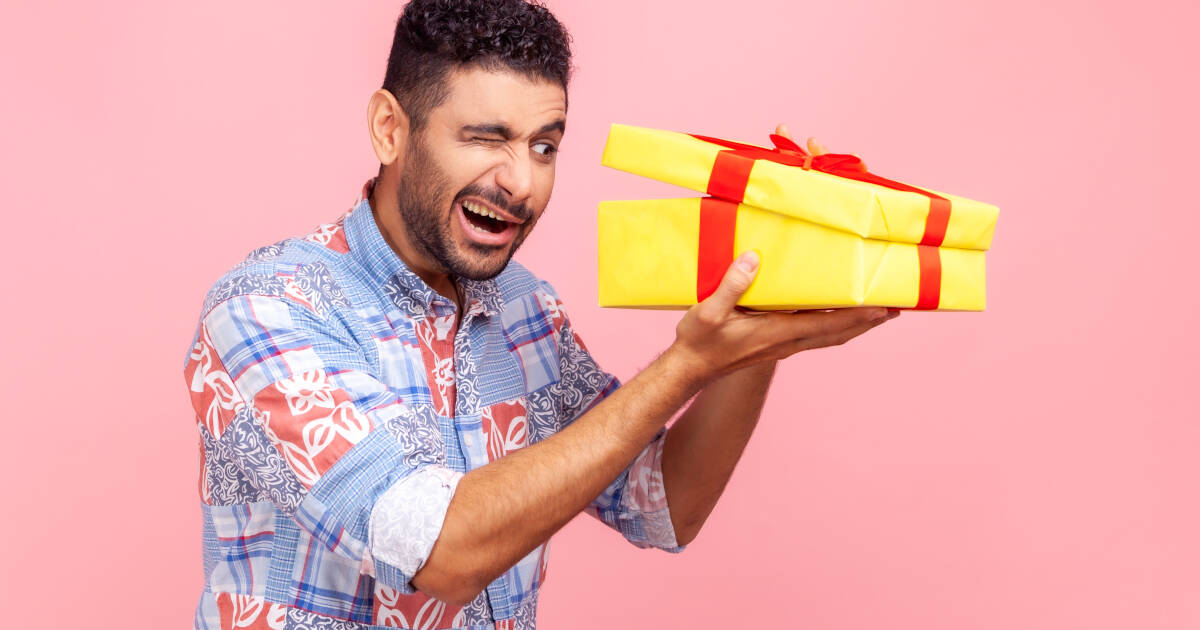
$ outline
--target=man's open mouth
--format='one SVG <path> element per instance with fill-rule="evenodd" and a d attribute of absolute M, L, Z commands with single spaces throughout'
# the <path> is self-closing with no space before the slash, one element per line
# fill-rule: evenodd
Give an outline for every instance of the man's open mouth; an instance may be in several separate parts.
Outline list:
<path fill-rule="evenodd" d="M 468 222 L 475 230 L 495 234 L 501 233 L 512 224 L 500 218 L 492 211 L 485 206 L 465 199 L 461 204 Z"/>

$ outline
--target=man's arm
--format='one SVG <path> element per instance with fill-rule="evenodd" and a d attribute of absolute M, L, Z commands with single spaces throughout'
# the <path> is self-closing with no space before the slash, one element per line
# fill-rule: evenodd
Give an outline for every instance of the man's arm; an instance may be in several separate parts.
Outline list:
<path fill-rule="evenodd" d="M 740 370 L 718 379 L 705 388 L 667 433 L 662 463 L 664 486 L 678 544 L 683 545 L 693 540 L 718 501 L 757 423 L 774 372 L 775 362 L 769 362 Z M 826 149 L 811 137 L 807 142 L 808 151 L 814 155 L 826 154 Z M 791 139 L 791 135 L 786 127 L 780 123 L 774 133 Z M 898 316 L 899 310 L 890 310 L 889 319 Z"/>
<path fill-rule="evenodd" d="M 719 378 L 704 388 L 689 407 L 668 431 L 665 440 L 662 469 L 667 501 L 678 544 L 685 545 L 694 540 L 722 494 L 757 424 L 775 368 L 775 361 L 747 367 Z M 898 316 L 900 311 L 891 311 L 885 320 Z"/>
<path fill-rule="evenodd" d="M 440 534 L 425 563 L 411 580 L 416 587 L 450 603 L 466 603 L 513 564 L 551 536 L 599 495 L 633 460 L 680 406 L 716 377 L 756 364 L 774 361 L 804 349 L 833 344 L 857 335 L 882 321 L 887 309 L 848 309 L 825 313 L 777 313 L 748 315 L 733 308 L 757 272 L 757 256 L 745 253 L 729 270 L 716 294 L 689 310 L 679 324 L 675 342 L 647 368 L 559 433 L 466 474 L 460 481 L 447 510 Z"/>
<path fill-rule="evenodd" d="M 677 542 L 681 545 L 689 544 L 696 536 L 720 497 L 756 426 L 776 365 L 774 361 L 745 368 L 719 378 L 706 387 L 666 434 L 662 466 L 663 481 Z"/>

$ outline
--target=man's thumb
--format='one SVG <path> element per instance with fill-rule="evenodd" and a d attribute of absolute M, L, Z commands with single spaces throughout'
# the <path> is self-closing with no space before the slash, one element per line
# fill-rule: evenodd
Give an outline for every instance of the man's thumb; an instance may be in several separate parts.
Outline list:
<path fill-rule="evenodd" d="M 751 250 L 742 253 L 730 266 L 718 287 L 708 299 L 708 301 L 715 303 L 724 310 L 732 310 L 755 278 L 759 265 L 759 257 L 755 251 Z"/>

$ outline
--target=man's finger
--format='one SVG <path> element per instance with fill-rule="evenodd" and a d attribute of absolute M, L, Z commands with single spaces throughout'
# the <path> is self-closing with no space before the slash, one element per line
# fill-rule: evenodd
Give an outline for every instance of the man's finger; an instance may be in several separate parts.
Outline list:
<path fill-rule="evenodd" d="M 808 348 L 812 349 L 832 346 L 841 345 L 861 335 L 869 330 L 895 318 L 898 315 L 890 315 L 883 318 L 870 321 L 826 336 L 814 338 L 808 340 Z"/>
<path fill-rule="evenodd" d="M 825 312 L 787 313 L 776 313 L 778 341 L 783 343 L 793 340 L 813 339 L 835 335 L 852 328 L 878 321 L 884 321 L 889 315 L 889 309 L 881 307 L 858 307 L 854 308 L 841 308 Z"/>
<path fill-rule="evenodd" d="M 796 313 L 768 312 L 756 318 L 756 325 L 761 327 L 755 337 L 760 348 L 765 351 L 771 348 L 788 346 L 797 342 L 834 335 L 848 329 L 876 321 L 885 321 L 888 315 L 888 309 L 872 307 L 864 308 L 842 308 L 824 312 L 814 311 Z"/>
<path fill-rule="evenodd" d="M 778 347 L 773 358 L 781 359 L 801 351 L 841 345 L 897 316 L 891 315 L 880 319 L 876 319 L 861 323 L 828 335 L 798 339 Z"/>
<path fill-rule="evenodd" d="M 723 313 L 733 310 L 738 301 L 749 287 L 757 273 L 759 262 L 758 254 L 751 250 L 743 253 L 731 264 L 716 291 L 703 302 L 709 304 L 713 309 Z"/>
<path fill-rule="evenodd" d="M 809 153 L 815 156 L 827 153 L 827 149 L 811 136 L 806 142 Z"/>

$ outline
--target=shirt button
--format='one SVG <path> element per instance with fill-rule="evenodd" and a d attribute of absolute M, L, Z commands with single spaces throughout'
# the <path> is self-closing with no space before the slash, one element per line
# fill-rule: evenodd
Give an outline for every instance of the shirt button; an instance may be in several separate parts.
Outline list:
<path fill-rule="evenodd" d="M 473 447 L 473 440 L 471 435 L 468 434 L 464 436 L 464 440 L 465 444 L 469 447 Z"/>

